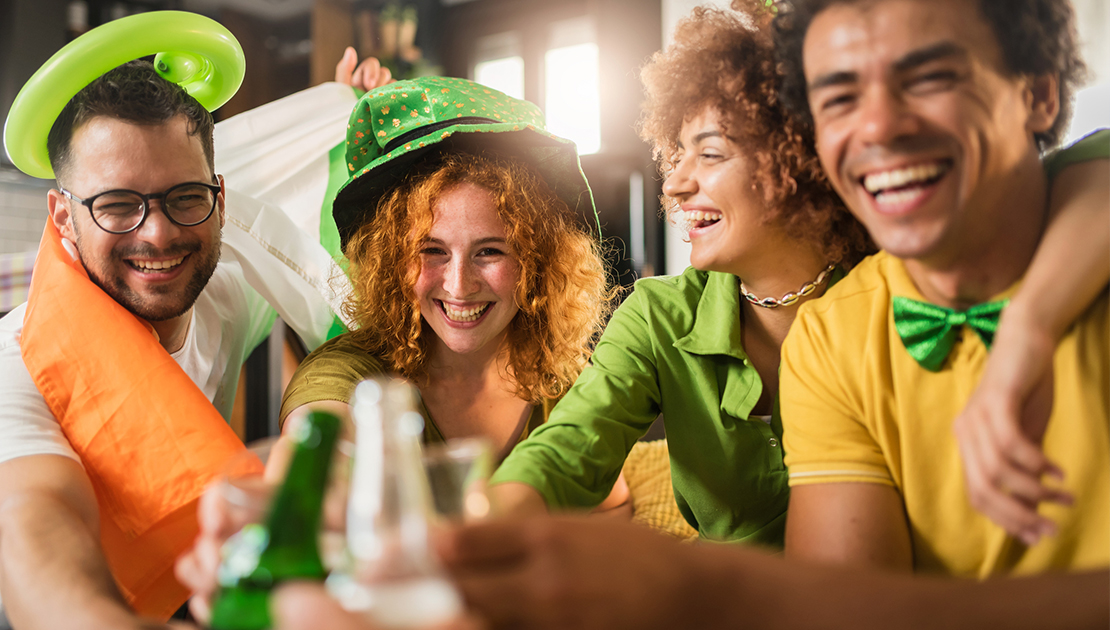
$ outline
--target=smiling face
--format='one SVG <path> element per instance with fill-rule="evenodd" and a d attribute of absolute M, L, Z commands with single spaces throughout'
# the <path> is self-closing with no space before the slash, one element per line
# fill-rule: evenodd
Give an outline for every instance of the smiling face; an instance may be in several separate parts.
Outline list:
<path fill-rule="evenodd" d="M 203 223 L 190 227 L 181 227 L 168 220 L 159 201 L 153 201 L 147 219 L 137 230 L 124 234 L 109 234 L 96 226 L 87 207 L 52 190 L 49 197 L 51 214 L 63 237 L 76 242 L 81 259 L 92 280 L 115 300 L 137 316 L 151 322 L 166 322 L 187 313 L 212 275 L 220 256 L 220 231 L 223 221 L 223 193 L 218 194 L 216 211 Z M 73 134 L 64 185 L 73 194 L 83 199 L 113 189 L 130 189 L 144 194 L 159 193 L 184 182 L 213 182 L 199 138 L 187 134 L 187 120 L 181 115 L 162 125 L 136 125 L 114 118 L 100 116 L 87 121 Z"/>
<path fill-rule="evenodd" d="M 764 221 L 765 205 L 761 195 L 754 189 L 749 165 L 740 146 L 725 134 L 720 115 L 714 108 L 706 108 L 699 114 L 684 121 L 680 134 L 674 170 L 669 175 L 663 185 L 663 193 L 679 202 L 675 223 L 687 226 L 691 249 L 691 264 L 698 269 L 724 272 L 741 275 L 746 263 L 759 258 L 766 246 L 781 239 L 781 231 Z"/>
<path fill-rule="evenodd" d="M 815 121 L 819 157 L 834 187 L 880 247 L 902 258 L 945 262 L 987 245 L 1013 212 L 1014 173 L 1038 153 L 1032 133 L 1046 129 L 1055 117 L 1055 107 L 1039 101 L 1039 90 L 1026 77 L 1010 77 L 1004 72 L 1000 49 L 994 34 L 972 5 L 962 0 L 883 0 L 835 4 L 817 15 L 806 34 L 803 53 L 810 108 Z"/>
<path fill-rule="evenodd" d="M 507 246 L 505 228 L 498 214 L 495 199 L 489 191 L 474 184 L 462 183 L 445 190 L 433 208 L 434 222 L 420 249 L 421 270 L 415 289 L 422 317 L 436 334 L 435 348 L 461 354 L 498 348 L 506 337 L 509 324 L 519 311 L 514 295 L 520 279 L 519 265 Z"/>

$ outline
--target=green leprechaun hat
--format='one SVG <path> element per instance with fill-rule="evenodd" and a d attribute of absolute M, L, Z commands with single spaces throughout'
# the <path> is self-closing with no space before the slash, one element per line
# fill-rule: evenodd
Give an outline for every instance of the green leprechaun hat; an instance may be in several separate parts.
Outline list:
<path fill-rule="evenodd" d="M 346 160 L 350 178 L 338 191 L 332 208 L 343 250 L 358 227 L 375 216 L 379 200 L 393 189 L 421 161 L 445 151 L 490 152 L 524 160 L 531 164 L 560 199 L 598 225 L 592 194 L 582 170 L 574 143 L 546 132 L 543 112 L 534 104 L 467 80 L 447 77 L 425 77 L 393 83 L 373 89 L 360 99 L 349 120 L 347 135 Z"/>

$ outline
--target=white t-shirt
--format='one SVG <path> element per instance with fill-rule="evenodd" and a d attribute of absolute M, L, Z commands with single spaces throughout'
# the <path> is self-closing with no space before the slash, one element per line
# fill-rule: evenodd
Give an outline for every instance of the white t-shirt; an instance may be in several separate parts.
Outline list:
<path fill-rule="evenodd" d="M 186 339 L 182 348 L 172 356 L 190 378 L 206 395 L 225 419 L 230 417 L 242 364 L 253 350 L 268 335 L 276 313 L 246 281 L 238 262 L 220 262 L 211 279 L 196 301 Z M 0 319 L 0 463 L 24 456 L 50 454 L 67 456 L 80 461 L 63 434 L 59 425 L 31 378 L 21 356 L 20 339 L 26 303 Z"/>

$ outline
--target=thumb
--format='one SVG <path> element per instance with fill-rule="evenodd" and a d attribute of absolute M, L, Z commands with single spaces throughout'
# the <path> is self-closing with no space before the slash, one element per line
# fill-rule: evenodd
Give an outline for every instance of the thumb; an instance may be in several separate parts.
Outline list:
<path fill-rule="evenodd" d="M 336 82 L 349 85 L 351 84 L 352 76 L 357 64 L 357 53 L 353 47 L 348 46 L 345 50 L 343 56 L 336 67 L 335 78 Z"/>

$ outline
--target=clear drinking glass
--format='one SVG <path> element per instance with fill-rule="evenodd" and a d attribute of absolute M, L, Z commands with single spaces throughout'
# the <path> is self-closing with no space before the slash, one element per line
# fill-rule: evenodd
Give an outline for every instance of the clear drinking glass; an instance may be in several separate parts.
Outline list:
<path fill-rule="evenodd" d="M 361 612 L 381 628 L 416 628 L 447 622 L 463 614 L 461 597 L 440 566 L 430 546 L 429 525 L 432 518 L 431 493 L 422 458 L 420 439 L 424 419 L 416 410 L 416 391 L 411 385 L 401 379 L 379 378 L 359 383 L 352 401 L 356 433 L 355 455 L 351 473 L 347 517 L 347 547 L 349 558 L 347 566 L 333 572 L 327 581 L 330 591 L 348 610 Z"/>
<path fill-rule="evenodd" d="M 451 523 L 470 522 L 486 518 L 490 512 L 490 501 L 487 494 L 487 484 L 492 471 L 492 450 L 488 440 L 480 437 L 449 440 L 444 443 L 425 446 L 423 460 L 430 487 L 431 496 L 435 514 L 439 520 Z"/>

